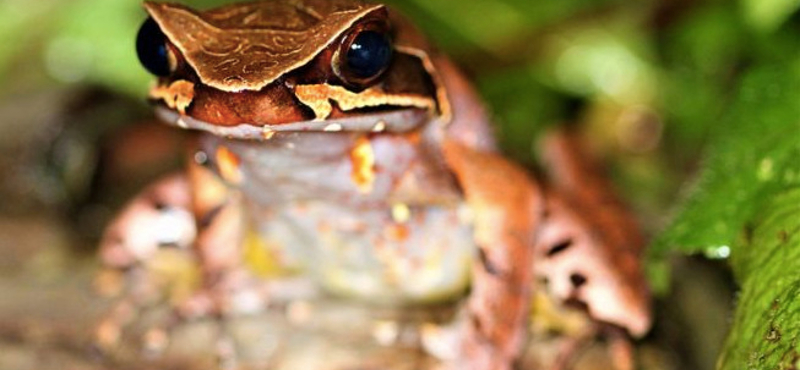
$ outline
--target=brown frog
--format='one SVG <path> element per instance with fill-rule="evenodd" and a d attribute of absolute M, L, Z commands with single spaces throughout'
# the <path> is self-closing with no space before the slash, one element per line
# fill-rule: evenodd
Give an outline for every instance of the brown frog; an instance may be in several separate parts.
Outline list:
<path fill-rule="evenodd" d="M 180 5 L 145 2 L 149 17 L 140 30 L 137 47 L 142 64 L 158 78 L 149 95 L 160 118 L 171 125 L 200 132 L 191 149 L 187 172 L 167 177 L 143 192 L 109 225 L 100 250 L 105 265 L 128 272 L 133 293 L 99 327 L 100 342 L 114 342 L 131 310 L 169 281 L 169 296 L 179 318 L 254 312 L 288 296 L 325 293 L 373 304 L 407 306 L 462 299 L 465 319 L 457 326 L 452 369 L 511 369 L 526 342 L 532 287 L 536 285 L 561 302 L 580 303 L 592 319 L 622 328 L 634 336 L 642 336 L 650 327 L 649 300 L 637 259 L 642 242 L 628 215 L 615 202 L 603 179 L 579 168 L 578 151 L 557 149 L 569 139 L 554 140 L 553 181 L 546 189 L 521 168 L 498 153 L 487 114 L 472 87 L 448 59 L 437 53 L 408 21 L 383 5 L 350 0 L 270 0 L 196 11 Z M 162 262 L 177 250 L 185 257 L 180 264 Z M 151 273 L 172 270 L 173 278 Z"/>

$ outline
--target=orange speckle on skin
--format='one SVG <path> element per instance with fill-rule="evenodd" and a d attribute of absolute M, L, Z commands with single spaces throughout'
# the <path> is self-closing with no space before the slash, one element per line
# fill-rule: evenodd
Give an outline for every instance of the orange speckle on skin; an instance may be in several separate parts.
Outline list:
<path fill-rule="evenodd" d="M 241 162 L 238 156 L 225 146 L 219 146 L 216 151 L 216 163 L 221 177 L 226 181 L 232 184 L 241 184 L 243 178 L 243 174 L 240 167 Z"/>
<path fill-rule="evenodd" d="M 410 232 L 409 228 L 405 225 L 397 224 L 391 224 L 384 229 L 384 233 L 387 238 L 396 241 L 405 241 L 409 236 Z"/>
<path fill-rule="evenodd" d="M 351 178 L 361 193 L 367 193 L 371 191 L 375 180 L 375 161 L 373 149 L 368 136 L 361 136 L 356 140 L 356 144 L 350 152 L 350 157 L 352 165 L 352 169 Z"/>
<path fill-rule="evenodd" d="M 332 232 L 333 228 L 328 222 L 324 221 L 320 221 L 317 225 L 317 231 L 321 234 L 327 234 L 331 232 Z"/>

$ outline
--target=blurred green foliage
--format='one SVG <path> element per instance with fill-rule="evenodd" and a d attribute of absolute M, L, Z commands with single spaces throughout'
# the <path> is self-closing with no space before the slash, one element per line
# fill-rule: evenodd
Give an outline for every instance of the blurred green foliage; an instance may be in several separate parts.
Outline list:
<path fill-rule="evenodd" d="M 742 289 L 734 326 L 721 359 L 721 369 L 788 369 L 796 366 L 800 353 L 800 264 L 800 148 L 800 63 L 769 63 L 748 73 L 741 84 L 737 98 L 731 103 L 719 125 L 714 129 L 701 178 L 695 190 L 673 223 L 655 242 L 650 254 L 660 257 L 673 249 L 686 253 L 704 253 L 713 259 L 730 257 L 734 273 Z"/>
<path fill-rule="evenodd" d="M 678 206 L 670 226 L 657 237 L 649 256 L 652 283 L 662 293 L 668 286 L 669 257 L 671 253 L 705 254 L 713 258 L 729 257 L 742 292 L 732 332 L 720 362 L 721 369 L 795 369 L 798 365 L 800 270 L 800 23 L 798 16 L 799 0 L 647 0 L 633 3 L 616 0 L 435 0 L 390 0 L 392 4 L 412 18 L 446 52 L 452 55 L 473 76 L 496 116 L 503 145 L 516 159 L 532 164 L 536 132 L 549 125 L 579 120 L 611 158 L 618 182 L 645 217 L 645 225 L 652 231 L 663 227 L 665 215 L 688 175 L 700 171 L 700 180 L 682 194 L 687 200 Z M 4 88 L 0 95 L 64 84 L 97 84 L 135 96 L 142 96 L 150 79 L 137 62 L 132 42 L 144 15 L 138 0 L 0 0 L 0 76 Z M 189 5 L 201 7 L 222 3 L 218 0 L 186 1 Z"/>
<path fill-rule="evenodd" d="M 792 15 L 800 6 L 800 1 L 796 0 L 741 0 L 744 13 L 749 24 L 760 31 L 768 32 L 776 29 Z"/>

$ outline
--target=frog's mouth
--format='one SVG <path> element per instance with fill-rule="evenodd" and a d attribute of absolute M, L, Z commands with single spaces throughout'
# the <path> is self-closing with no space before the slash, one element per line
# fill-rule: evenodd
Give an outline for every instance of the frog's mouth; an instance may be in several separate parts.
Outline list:
<path fill-rule="evenodd" d="M 298 83 L 285 78 L 256 91 L 225 92 L 206 85 L 192 77 L 163 79 L 150 89 L 149 98 L 156 106 L 156 111 L 162 120 L 179 127 L 204 131 L 225 137 L 247 139 L 269 139 L 275 132 L 330 132 L 345 131 L 368 132 L 405 132 L 418 127 L 425 122 L 442 118 L 444 98 L 427 75 L 418 71 L 419 81 L 405 75 L 395 76 L 389 74 L 381 83 L 360 90 L 323 82 L 309 83 Z M 415 60 L 411 57 L 398 57 L 394 65 L 404 66 Z M 416 68 L 423 67 L 416 61 Z"/>
<path fill-rule="evenodd" d="M 276 132 L 337 132 L 341 131 L 356 132 L 378 132 L 400 133 L 410 131 L 420 126 L 431 119 L 430 110 L 418 108 L 409 108 L 385 112 L 367 113 L 323 120 L 307 120 L 289 123 L 271 124 L 257 124 L 244 123 L 231 126 L 223 126 L 211 123 L 179 113 L 165 106 L 157 106 L 155 112 L 159 119 L 171 125 L 186 129 L 205 131 L 218 136 L 240 139 L 261 140 L 269 140 Z"/>
<path fill-rule="evenodd" d="M 154 86 L 150 92 L 150 98 L 156 105 L 157 114 L 166 122 L 182 128 L 201 130 L 232 138 L 267 139 L 275 132 L 297 132 L 304 131 L 327 132 L 347 131 L 366 132 L 404 132 L 414 129 L 424 122 L 440 117 L 439 105 L 432 92 L 419 93 L 388 90 L 384 84 L 367 88 L 360 91 L 352 91 L 342 86 L 324 83 L 310 84 L 296 84 L 281 82 L 270 85 L 259 91 L 247 91 L 228 93 L 183 78 Z"/>

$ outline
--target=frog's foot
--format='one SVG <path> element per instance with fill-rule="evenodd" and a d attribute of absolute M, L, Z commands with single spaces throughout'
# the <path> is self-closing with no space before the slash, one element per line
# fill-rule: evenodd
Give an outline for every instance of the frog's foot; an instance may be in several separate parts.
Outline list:
<path fill-rule="evenodd" d="M 435 369 L 440 370 L 508 370 L 512 369 L 511 364 L 494 360 L 503 356 L 490 347 L 490 344 L 474 337 L 476 337 L 470 330 L 467 323 L 462 322 L 449 326 L 434 326 L 422 328 L 422 345 L 425 352 L 440 361 L 440 365 Z"/>
<path fill-rule="evenodd" d="M 110 354 L 123 343 L 123 339 L 134 327 L 138 320 L 149 315 L 161 306 L 163 302 L 154 302 L 133 294 L 127 294 L 120 298 L 97 325 L 94 334 L 94 346 L 103 354 Z M 175 310 L 168 310 L 165 317 L 160 318 L 151 326 L 144 329 L 140 338 L 141 342 L 142 355 L 149 358 L 156 357 L 162 354 L 168 345 L 172 330 L 184 320 L 177 316 Z"/>
<path fill-rule="evenodd" d="M 163 321 L 161 326 L 154 326 L 147 330 L 142 338 L 142 355 L 148 358 L 157 358 L 163 355 L 169 347 L 173 335 L 173 329 L 177 328 L 180 324 L 190 321 L 177 315 L 171 315 L 171 320 Z M 218 364 L 218 368 L 223 370 L 232 369 L 236 369 L 239 362 L 239 351 L 234 338 L 229 332 L 227 322 L 227 318 L 218 316 L 212 317 L 216 322 L 216 330 L 213 341 L 213 347 L 208 350 L 213 350 Z"/>
<path fill-rule="evenodd" d="M 636 368 L 635 361 L 635 353 L 631 338 L 624 328 L 599 323 L 586 328 L 581 332 L 576 335 L 564 338 L 558 347 L 558 354 L 548 369 L 553 370 L 563 370 L 572 369 L 577 361 L 585 351 L 597 343 L 598 336 L 605 338 L 607 354 L 611 366 L 609 368 L 615 370 L 632 370 Z"/>
<path fill-rule="evenodd" d="M 217 358 L 218 368 L 224 370 L 235 369 L 238 367 L 239 357 L 236 342 L 223 329 L 218 338 L 216 344 L 216 349 L 215 347 Z"/>
<path fill-rule="evenodd" d="M 574 361 L 583 351 L 591 345 L 597 334 L 597 329 L 593 324 L 592 326 L 583 330 L 575 336 L 567 337 L 559 344 L 556 358 L 549 367 L 550 370 L 564 370 L 571 369 Z"/>
<path fill-rule="evenodd" d="M 94 345 L 100 352 L 105 353 L 118 345 L 121 339 L 123 330 L 135 315 L 136 308 L 129 300 L 124 300 L 114 305 L 96 327 L 94 331 Z"/>
<path fill-rule="evenodd" d="M 636 368 L 635 351 L 631 338 L 623 328 L 615 327 L 611 327 L 604 330 L 609 344 L 608 350 L 615 370 L 632 370 Z"/>
<path fill-rule="evenodd" d="M 215 279 L 207 279 L 213 284 L 196 292 L 190 297 L 180 302 L 175 308 L 175 312 L 184 321 L 205 319 L 213 321 L 215 328 L 213 340 L 213 347 L 207 349 L 215 353 L 218 369 L 237 369 L 240 361 L 240 349 L 230 326 L 232 320 L 246 316 L 260 314 L 269 309 L 271 304 L 272 291 L 269 283 L 243 270 L 228 273 Z"/>
<path fill-rule="evenodd" d="M 228 273 L 218 278 L 208 279 L 212 283 L 205 288 L 198 291 L 189 298 L 180 303 L 177 308 L 181 316 L 187 318 L 219 317 L 224 318 L 256 314 L 263 312 L 268 308 L 271 294 L 268 283 L 243 270 Z"/>
<path fill-rule="evenodd" d="M 426 324 L 420 329 L 422 346 L 425 352 L 445 363 L 449 363 L 455 361 L 459 355 L 459 347 L 460 343 L 459 339 L 462 329 L 456 324 L 446 326 L 431 324 Z"/>
<path fill-rule="evenodd" d="M 157 358 L 161 356 L 165 353 L 169 346 L 173 330 L 183 322 L 183 319 L 179 317 L 173 312 L 171 312 L 166 319 L 162 320 L 157 325 L 149 327 L 145 332 L 141 339 L 141 352 L 144 357 L 149 358 Z"/>
<path fill-rule="evenodd" d="M 109 224 L 101 240 L 100 255 L 104 268 L 95 281 L 96 287 L 101 295 L 118 298 L 115 303 L 98 325 L 95 333 L 97 348 L 106 353 L 119 344 L 126 330 L 153 309 L 164 306 L 168 302 L 175 302 L 188 295 L 199 283 L 198 259 L 191 247 L 198 235 L 194 214 L 190 211 L 189 183 L 186 176 L 178 174 L 165 177 L 147 188 L 127 204 L 120 214 Z M 147 330 L 143 347 L 149 352 L 158 352 L 172 327 L 181 321 L 176 317 L 169 317 L 160 327 Z"/>
<path fill-rule="evenodd" d="M 117 349 L 129 346 L 140 348 L 142 357 L 155 358 L 162 356 L 170 347 L 174 330 L 184 325 L 201 320 L 212 320 L 217 330 L 208 349 L 216 352 L 221 368 L 228 368 L 237 362 L 236 348 L 227 328 L 229 319 L 248 314 L 256 314 L 266 309 L 268 304 L 268 290 L 252 281 L 244 280 L 240 277 L 216 286 L 212 289 L 202 289 L 194 291 L 189 295 L 170 296 L 168 287 L 145 284 L 150 289 L 137 291 L 136 287 L 130 287 L 122 295 L 96 327 L 94 345 L 104 355 L 113 355 Z M 137 280 L 140 284 L 145 280 Z"/>
<path fill-rule="evenodd" d="M 442 325 L 432 324 L 424 324 L 420 329 L 422 347 L 426 353 L 439 360 L 441 364 L 436 370 L 460 370 L 464 369 L 477 370 L 501 370 L 511 369 L 510 364 L 494 361 L 493 355 L 499 355 L 487 347 L 487 343 L 476 337 L 473 332 L 469 320 L 470 313 L 466 310 L 462 310 L 456 318 L 450 323 Z M 468 351 L 473 347 L 475 351 Z M 473 346 L 482 346 L 477 348 Z"/>

